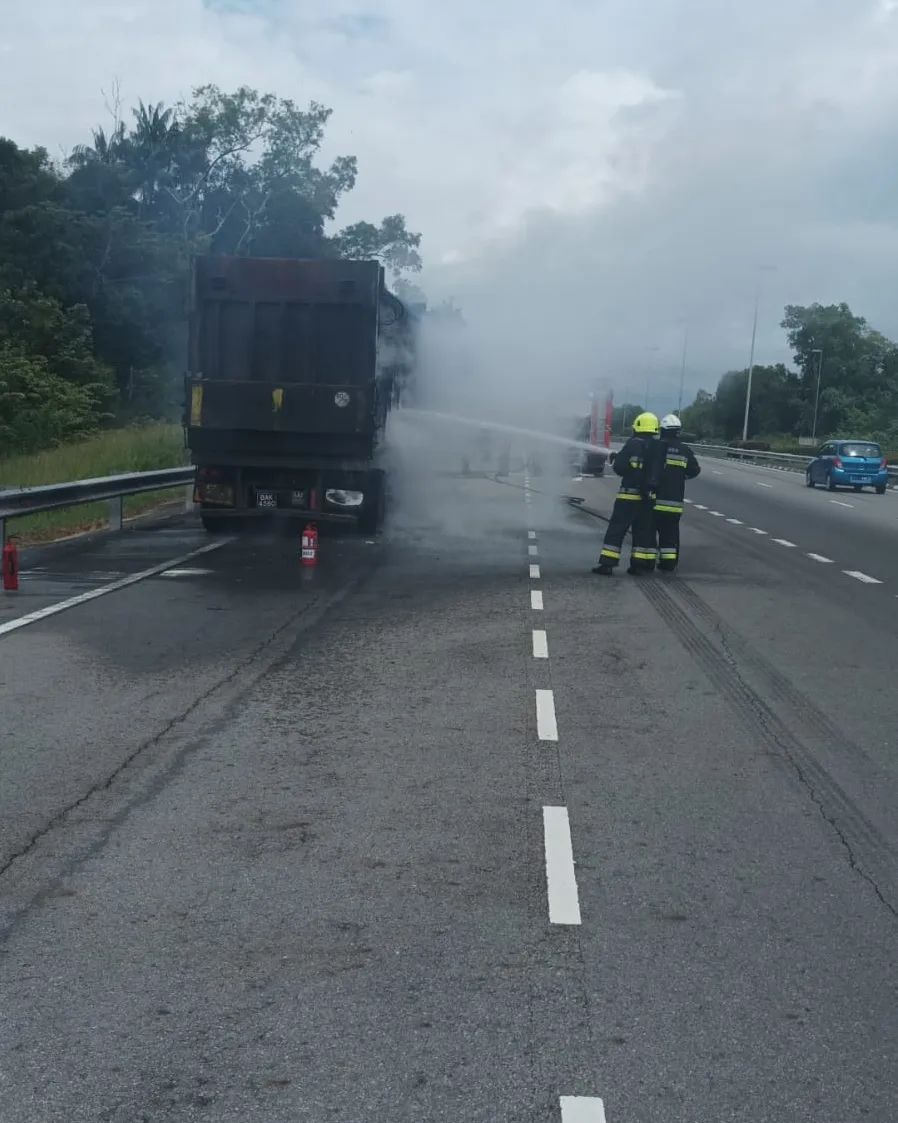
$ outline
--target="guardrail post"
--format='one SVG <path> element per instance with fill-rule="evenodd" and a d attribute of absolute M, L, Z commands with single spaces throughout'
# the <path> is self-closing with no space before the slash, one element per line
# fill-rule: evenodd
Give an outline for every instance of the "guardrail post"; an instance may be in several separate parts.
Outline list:
<path fill-rule="evenodd" d="M 108 500 L 108 525 L 110 530 L 121 530 L 123 525 L 123 508 L 124 496 L 118 496 Z"/>

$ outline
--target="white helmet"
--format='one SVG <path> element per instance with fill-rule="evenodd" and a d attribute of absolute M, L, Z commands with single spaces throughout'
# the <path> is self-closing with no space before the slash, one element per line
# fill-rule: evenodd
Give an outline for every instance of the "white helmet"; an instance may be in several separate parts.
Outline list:
<path fill-rule="evenodd" d="M 678 430 L 682 428 L 682 423 L 679 417 L 673 414 L 668 414 L 660 421 L 660 428 L 663 430 Z"/>

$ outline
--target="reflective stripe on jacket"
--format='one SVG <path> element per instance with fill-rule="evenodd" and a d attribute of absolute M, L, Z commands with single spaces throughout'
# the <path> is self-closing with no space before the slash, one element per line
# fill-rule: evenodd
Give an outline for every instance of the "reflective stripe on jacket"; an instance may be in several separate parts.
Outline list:
<path fill-rule="evenodd" d="M 660 471 L 657 477 L 655 510 L 660 513 L 677 514 L 682 515 L 686 480 L 696 478 L 700 473 L 700 467 L 690 447 L 677 438 L 662 437 L 659 442 L 659 463 Z"/>

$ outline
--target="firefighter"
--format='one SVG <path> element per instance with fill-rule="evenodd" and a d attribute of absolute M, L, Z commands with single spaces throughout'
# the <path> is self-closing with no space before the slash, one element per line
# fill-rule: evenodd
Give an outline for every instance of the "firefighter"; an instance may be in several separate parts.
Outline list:
<path fill-rule="evenodd" d="M 627 532 L 632 528 L 632 546 L 628 573 L 635 575 L 653 570 L 657 559 L 653 518 L 653 488 L 659 469 L 657 436 L 659 432 L 659 422 L 656 415 L 645 411 L 636 417 L 633 424 L 633 434 L 615 456 L 611 467 L 621 480 L 598 562 L 592 572 L 609 577 L 620 562 L 622 545 Z"/>
<path fill-rule="evenodd" d="M 679 558 L 679 523 L 684 510 L 685 482 L 700 475 L 700 467 L 691 448 L 680 439 L 682 423 L 676 415 L 670 414 L 661 419 L 659 448 L 658 473 L 654 511 L 654 522 L 659 553 L 658 569 L 671 572 L 676 569 Z"/>

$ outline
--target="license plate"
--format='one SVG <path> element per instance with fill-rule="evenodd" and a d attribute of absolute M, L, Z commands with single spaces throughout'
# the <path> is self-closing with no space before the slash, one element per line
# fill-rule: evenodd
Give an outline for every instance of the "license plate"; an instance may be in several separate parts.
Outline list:
<path fill-rule="evenodd" d="M 276 508 L 276 497 L 274 492 L 270 490 L 258 490 L 256 494 L 257 507 L 262 508 Z"/>
<path fill-rule="evenodd" d="M 850 478 L 851 482 L 858 483 L 862 483 L 867 481 L 867 477 L 858 475 L 852 475 Z"/>

